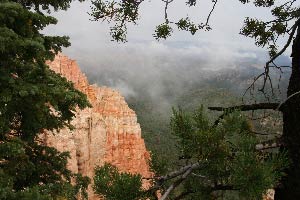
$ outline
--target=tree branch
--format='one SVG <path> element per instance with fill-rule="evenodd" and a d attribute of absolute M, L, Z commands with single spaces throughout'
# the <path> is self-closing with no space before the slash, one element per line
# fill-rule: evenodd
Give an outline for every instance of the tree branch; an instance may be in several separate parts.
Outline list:
<path fill-rule="evenodd" d="M 229 107 L 208 107 L 209 110 L 220 111 L 231 112 L 235 110 L 245 111 L 249 111 L 265 109 L 277 110 L 279 105 L 281 105 L 278 103 L 257 103 L 259 104 L 242 105 L 235 106 Z"/>
<path fill-rule="evenodd" d="M 220 121 L 220 120 L 224 118 L 225 115 L 234 111 L 235 110 L 246 111 L 250 111 L 266 109 L 278 111 L 281 111 L 282 108 L 285 103 L 292 98 L 300 94 L 300 91 L 294 93 L 288 97 L 283 101 L 280 103 L 262 103 L 246 105 L 241 105 L 229 107 L 208 107 L 209 110 L 220 111 L 226 112 L 224 113 L 216 120 L 214 124 L 217 125 Z"/>
<path fill-rule="evenodd" d="M 276 135 L 276 133 L 264 133 L 252 131 L 250 132 L 256 135 Z"/>
<path fill-rule="evenodd" d="M 192 171 L 191 172 L 196 169 L 200 169 L 200 168 L 204 167 L 204 164 L 200 163 L 193 163 L 195 164 L 190 164 L 183 167 L 178 170 L 172 172 L 164 176 L 163 176 L 156 178 L 156 184 L 148 190 L 150 191 L 154 191 L 159 189 L 164 183 L 164 182 L 177 177 L 183 175 L 188 171 Z"/>
<path fill-rule="evenodd" d="M 282 108 L 285 103 L 293 97 L 300 94 L 300 91 L 294 93 L 288 97 L 283 101 L 280 103 L 262 103 L 246 105 L 241 105 L 229 107 L 208 107 L 209 110 L 219 111 L 223 111 L 224 113 L 218 117 L 218 118 L 214 123 L 215 127 L 219 123 L 222 118 L 235 110 L 246 111 L 250 111 L 266 109 L 278 111 L 282 111 Z"/>
<path fill-rule="evenodd" d="M 208 16 L 207 17 L 205 25 L 208 25 L 210 18 L 215 8 L 218 1 L 219 0 L 215 0 L 212 2 L 214 2 L 213 6 Z"/>
<path fill-rule="evenodd" d="M 193 169 L 191 168 L 189 168 L 181 177 L 172 184 L 171 185 L 166 191 L 163 195 L 159 200 L 165 200 L 173 190 L 183 182 L 188 176 L 189 175 L 190 175 Z"/>
<path fill-rule="evenodd" d="M 271 78 L 269 76 L 269 72 L 270 64 L 274 62 L 279 56 L 283 54 L 290 45 L 294 35 L 300 22 L 300 19 L 298 19 L 292 27 L 292 30 L 290 35 L 287 41 L 287 42 L 281 50 L 276 54 L 268 61 L 266 62 L 264 75 L 264 80 L 262 88 L 261 87 L 260 91 L 264 91 L 264 90 L 267 80 L 267 79 Z"/>
<path fill-rule="evenodd" d="M 197 163 L 193 163 L 195 164 L 190 164 L 183 167 L 178 170 L 172 172 L 164 176 L 158 178 L 158 180 L 161 184 L 160 185 L 164 182 L 168 180 L 172 179 L 179 176 L 183 174 L 190 169 L 194 170 L 197 169 L 198 169 L 204 166 L 203 164 Z"/>
<path fill-rule="evenodd" d="M 284 144 L 281 138 L 277 138 L 272 140 L 262 142 L 262 143 L 256 145 L 256 150 L 260 150 L 258 151 L 265 150 L 275 148 L 277 148 L 283 146 L 284 146 Z"/>
<path fill-rule="evenodd" d="M 268 68 L 270 64 L 277 58 L 284 53 L 289 45 L 290 45 L 296 30 L 299 25 L 300 21 L 300 19 L 298 19 L 292 27 L 292 31 L 289 37 L 287 42 L 282 49 L 267 62 L 266 61 L 266 65 Z"/>
<path fill-rule="evenodd" d="M 167 25 L 169 23 L 168 14 L 167 10 L 168 10 L 169 3 L 171 3 L 175 0 L 162 0 L 165 4 L 164 13 L 165 11 L 165 20 Z"/>
<path fill-rule="evenodd" d="M 224 118 L 224 116 L 229 115 L 227 114 L 231 113 L 236 110 L 243 111 L 250 111 L 266 109 L 273 110 L 278 110 L 283 106 L 278 103 L 257 103 L 259 104 L 241 105 L 229 107 L 208 107 L 209 110 L 219 111 L 223 111 L 224 113 L 218 117 L 218 118 L 214 123 L 215 127 L 220 121 L 220 120 Z"/>

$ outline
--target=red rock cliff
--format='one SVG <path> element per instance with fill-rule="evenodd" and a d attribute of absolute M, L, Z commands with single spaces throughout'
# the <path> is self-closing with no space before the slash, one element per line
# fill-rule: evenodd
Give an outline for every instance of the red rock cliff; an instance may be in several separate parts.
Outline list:
<path fill-rule="evenodd" d="M 141 137 L 141 131 L 140 126 L 137 122 L 137 118 L 135 112 L 129 108 L 125 100 L 118 91 L 105 87 L 99 87 L 95 85 L 89 85 L 86 76 L 80 70 L 76 62 L 61 54 L 58 54 L 54 61 L 48 64 L 51 69 L 65 77 L 74 83 L 76 88 L 86 94 L 93 108 L 89 108 L 77 112 L 76 118 L 72 122 L 76 129 L 72 131 L 68 129 L 64 129 L 54 135 L 50 133 L 45 133 L 43 137 L 45 144 L 55 147 L 61 151 L 70 151 L 71 157 L 68 163 L 68 168 L 74 172 L 79 172 L 92 178 L 94 174 L 94 167 L 98 165 L 100 166 L 107 162 L 116 166 L 122 171 L 133 173 L 138 173 L 145 177 L 150 177 L 151 175 L 147 162 L 149 158 L 149 153 L 146 149 L 144 141 Z M 89 188 L 90 199 L 98 199 Z"/>

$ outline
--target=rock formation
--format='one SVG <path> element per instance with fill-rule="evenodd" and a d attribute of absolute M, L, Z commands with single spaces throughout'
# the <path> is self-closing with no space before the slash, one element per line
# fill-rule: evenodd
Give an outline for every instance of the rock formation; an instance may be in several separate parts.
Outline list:
<path fill-rule="evenodd" d="M 69 80 L 73 82 L 75 87 L 87 95 L 92 107 L 83 110 L 79 110 L 71 124 L 76 128 L 72 131 L 68 129 L 63 129 L 59 132 L 51 133 L 45 133 L 41 136 L 45 144 L 56 148 L 61 151 L 69 151 L 71 156 L 68 162 L 68 168 L 76 173 L 81 173 L 92 178 L 94 174 L 94 169 L 96 165 L 100 166 L 107 162 L 117 166 L 119 170 L 134 173 L 138 173 L 145 177 L 150 177 L 153 175 L 150 171 L 147 163 L 150 156 L 145 146 L 144 141 L 141 137 L 141 131 L 135 112 L 129 108 L 125 100 L 118 91 L 105 87 L 99 87 L 95 85 L 90 85 L 85 75 L 80 70 L 76 62 L 61 54 L 58 54 L 53 62 L 47 63 L 51 69 L 65 77 Z M 274 200 L 274 190 L 268 190 L 266 195 L 262 198 L 265 200 Z M 89 200 L 97 200 L 100 198 L 93 194 L 92 189 L 89 187 Z M 145 187 L 149 186 L 146 182 Z"/>
<path fill-rule="evenodd" d="M 76 88 L 86 94 L 93 107 L 79 111 L 72 123 L 75 127 L 75 130 L 64 129 L 57 133 L 47 133 L 43 134 L 42 138 L 45 144 L 56 148 L 61 151 L 70 151 L 71 158 L 68 162 L 68 168 L 74 172 L 78 172 L 93 178 L 95 166 L 100 166 L 107 162 L 116 166 L 119 170 L 134 173 L 138 173 L 145 177 L 149 177 L 152 175 L 148 165 L 149 153 L 146 149 L 144 141 L 141 137 L 141 131 L 140 126 L 137 122 L 137 118 L 135 112 L 129 108 L 125 100 L 118 91 L 105 87 L 99 87 L 95 85 L 90 85 L 85 75 L 80 70 L 76 62 L 61 54 L 58 54 L 53 62 L 47 63 L 51 69 L 65 77 L 69 80 L 73 82 Z M 98 199 L 92 192 L 90 187 L 89 192 L 90 200 Z"/>

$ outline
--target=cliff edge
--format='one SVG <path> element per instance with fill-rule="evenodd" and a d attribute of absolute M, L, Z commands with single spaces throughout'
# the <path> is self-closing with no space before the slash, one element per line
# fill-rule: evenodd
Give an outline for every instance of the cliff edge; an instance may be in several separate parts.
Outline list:
<path fill-rule="evenodd" d="M 105 87 L 99 87 L 96 85 L 90 85 L 85 75 L 80 71 L 79 67 L 75 61 L 70 59 L 62 54 L 58 54 L 53 62 L 47 63 L 51 69 L 65 77 L 70 81 L 72 81 L 77 89 L 86 94 L 93 107 L 82 110 L 78 110 L 76 117 L 72 122 L 75 128 L 75 130 L 63 129 L 55 133 L 44 133 L 42 137 L 44 144 L 57 148 L 60 151 L 69 151 L 71 156 L 68 162 L 68 168 L 76 173 L 78 172 L 93 178 L 95 166 L 100 166 L 107 162 L 116 166 L 119 170 L 134 173 L 138 173 L 145 177 L 151 177 L 152 175 L 149 169 L 148 162 L 150 155 L 146 149 L 144 141 L 141 137 L 141 130 L 140 126 L 137 122 L 137 118 L 135 112 L 129 108 L 124 98 L 118 91 Z M 89 187 L 89 199 L 93 200 L 100 199 L 95 196 Z"/>

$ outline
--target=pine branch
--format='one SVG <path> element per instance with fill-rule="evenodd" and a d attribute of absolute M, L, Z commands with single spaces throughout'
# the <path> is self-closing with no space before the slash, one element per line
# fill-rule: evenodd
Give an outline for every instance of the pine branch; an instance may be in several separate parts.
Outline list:
<path fill-rule="evenodd" d="M 196 193 L 191 190 L 187 190 L 189 191 L 185 191 L 181 193 L 173 199 L 176 200 L 180 200 L 184 198 L 185 197 L 190 194 L 194 193 Z"/>
<path fill-rule="evenodd" d="M 235 189 L 233 185 L 215 185 L 212 189 L 212 190 L 217 191 L 224 191 L 233 190 L 237 190 L 239 189 Z"/>

